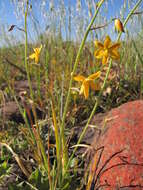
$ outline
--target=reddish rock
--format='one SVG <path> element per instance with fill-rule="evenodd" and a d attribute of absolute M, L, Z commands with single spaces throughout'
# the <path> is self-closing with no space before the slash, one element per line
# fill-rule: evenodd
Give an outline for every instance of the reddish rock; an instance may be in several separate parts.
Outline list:
<path fill-rule="evenodd" d="M 120 106 L 120 107 L 111 110 L 104 120 L 102 124 L 104 123 L 104 128 L 103 132 L 98 141 L 98 147 L 96 137 L 93 142 L 92 145 L 97 148 L 104 147 L 97 151 L 96 156 L 96 166 L 95 177 L 92 185 L 92 189 L 101 190 L 114 190 L 118 189 L 127 190 L 138 190 L 143 189 L 143 101 L 137 100 L 138 101 L 129 102 Z M 95 165 L 95 160 L 93 160 L 93 161 Z"/>

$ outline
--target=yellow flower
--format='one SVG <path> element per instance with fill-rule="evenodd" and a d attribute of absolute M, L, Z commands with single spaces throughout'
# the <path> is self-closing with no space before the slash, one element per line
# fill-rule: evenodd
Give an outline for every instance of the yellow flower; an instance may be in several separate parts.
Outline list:
<path fill-rule="evenodd" d="M 108 36 L 106 36 L 104 43 L 103 45 L 101 42 L 97 41 L 95 41 L 95 45 L 98 49 L 96 50 L 94 54 L 97 59 L 102 59 L 102 64 L 106 64 L 107 63 L 109 58 L 116 60 L 118 60 L 120 57 L 118 50 L 119 46 L 120 48 L 120 43 L 118 42 L 113 44 L 111 41 L 110 37 Z"/>
<path fill-rule="evenodd" d="M 75 77 L 74 78 L 75 81 L 82 82 L 82 83 L 79 94 L 84 94 L 86 100 L 88 98 L 89 94 L 89 87 L 93 90 L 99 90 L 99 85 L 95 84 L 94 81 L 96 79 L 100 76 L 101 72 L 99 71 L 91 75 L 86 78 L 84 76 L 80 75 L 79 75 Z"/>
<path fill-rule="evenodd" d="M 115 23 L 114 21 L 115 25 L 115 29 L 119 32 L 125 32 L 124 29 L 122 22 L 118 19 L 115 19 Z"/>
<path fill-rule="evenodd" d="M 34 53 L 29 56 L 30 59 L 35 59 L 35 63 L 38 63 L 39 62 L 39 58 L 42 47 L 42 46 L 41 44 L 40 48 L 33 48 L 34 52 Z"/>

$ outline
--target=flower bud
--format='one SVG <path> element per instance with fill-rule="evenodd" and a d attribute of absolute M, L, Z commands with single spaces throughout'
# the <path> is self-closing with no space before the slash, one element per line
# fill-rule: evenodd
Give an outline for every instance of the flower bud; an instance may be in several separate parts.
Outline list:
<path fill-rule="evenodd" d="M 118 32 L 125 32 L 124 29 L 122 22 L 118 19 L 115 19 L 115 27 Z"/>

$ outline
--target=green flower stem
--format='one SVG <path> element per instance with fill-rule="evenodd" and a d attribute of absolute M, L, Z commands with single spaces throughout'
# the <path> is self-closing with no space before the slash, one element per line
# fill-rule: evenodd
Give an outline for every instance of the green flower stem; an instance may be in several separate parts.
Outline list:
<path fill-rule="evenodd" d="M 25 67 L 27 74 L 28 83 L 30 90 L 30 96 L 32 100 L 34 103 L 34 98 L 31 82 L 29 69 L 27 59 L 27 48 L 28 44 L 27 33 L 27 21 L 28 7 L 29 1 L 27 0 L 26 4 L 25 17 Z M 37 148 L 40 148 L 41 153 L 43 158 L 45 168 L 48 174 L 49 174 L 49 165 L 45 150 L 44 146 L 43 145 L 42 141 L 40 137 L 39 126 L 37 120 L 37 116 L 35 106 L 33 102 L 32 107 L 32 110 L 33 112 L 36 125 L 36 127 L 38 135 L 37 138 L 39 138 L 35 140 L 37 140 Z"/>
<path fill-rule="evenodd" d="M 68 91 L 65 105 L 64 110 L 63 116 L 62 119 L 61 130 L 61 134 L 63 150 L 63 154 L 64 166 L 66 166 L 68 161 L 68 151 L 67 151 L 65 135 L 64 136 L 65 123 L 66 115 L 70 99 L 72 83 L 73 83 L 73 77 L 75 73 L 77 66 L 79 62 L 80 56 L 81 54 L 86 40 L 91 28 L 98 13 L 104 1 L 105 0 L 101 0 L 99 3 L 99 4 L 95 13 L 89 25 L 88 26 L 83 39 L 79 48 L 76 58 L 72 73 L 71 72 L 71 77 L 69 85 L 69 87 Z"/>
<path fill-rule="evenodd" d="M 40 89 L 41 91 L 40 87 L 41 89 L 40 83 L 41 85 L 41 80 L 40 71 L 41 73 L 40 69 L 40 65 L 35 65 L 37 66 L 36 71 L 36 75 L 37 79 L 36 77 L 37 81 L 37 85 L 38 97 L 41 102 L 41 92 Z"/>
<path fill-rule="evenodd" d="M 35 106 L 34 101 L 34 96 L 31 83 L 30 75 L 29 66 L 27 60 L 27 51 L 28 43 L 27 28 L 27 19 L 28 9 L 29 1 L 27 0 L 26 4 L 25 17 L 25 21 L 24 19 L 25 23 L 25 67 L 27 75 L 29 90 L 30 88 L 30 96 L 32 100 L 33 104 L 32 102 L 32 110 L 34 117 L 34 118 L 36 125 L 37 132 L 40 137 L 39 126 L 37 120 L 37 115 Z"/>
<path fill-rule="evenodd" d="M 29 66 L 27 60 L 27 51 L 28 43 L 27 28 L 27 19 L 28 9 L 29 1 L 27 0 L 26 3 L 25 18 L 24 23 L 25 21 L 25 67 L 27 75 L 29 90 L 30 88 L 30 96 L 33 102 L 32 105 L 32 109 L 36 125 L 37 131 L 39 134 L 39 129 L 37 128 L 39 128 L 37 124 L 37 116 L 35 107 L 34 102 L 34 98 L 31 82 L 30 75 Z"/>
<path fill-rule="evenodd" d="M 78 145 L 79 145 L 82 139 L 85 134 L 89 124 L 91 120 L 94 115 L 97 108 L 100 102 L 101 96 L 104 89 L 106 85 L 107 80 L 110 72 L 110 70 L 112 66 L 112 60 L 110 60 L 109 66 L 104 80 L 101 90 L 99 93 L 97 100 L 95 104 L 88 120 L 84 128 L 82 133 L 81 134 L 77 143 L 77 145 Z M 139 0 L 134 7 L 130 12 L 127 17 L 123 24 L 124 26 L 125 27 L 129 19 L 133 13 L 139 5 L 140 4 L 142 0 Z M 73 158 L 76 151 L 78 147 L 78 146 L 76 146 L 74 149 L 72 154 L 67 165 L 67 170 L 68 168 L 68 167 L 70 164 L 70 163 Z M 119 41 L 121 36 L 121 33 L 120 33 L 117 38 L 117 41 Z"/>
<path fill-rule="evenodd" d="M 32 110 L 34 115 L 35 123 L 37 123 L 37 116 L 35 107 L 34 102 L 34 98 L 31 82 L 30 75 L 29 66 L 27 60 L 27 50 L 28 44 L 27 29 L 27 19 L 28 9 L 29 1 L 27 0 L 26 4 L 25 17 L 25 67 L 27 75 L 29 90 L 30 88 L 30 96 L 33 102 L 32 106 Z"/>
<path fill-rule="evenodd" d="M 30 90 L 30 95 L 33 101 L 34 98 L 32 88 L 31 82 L 29 69 L 27 59 L 27 48 L 28 44 L 27 29 L 27 21 L 28 7 L 29 1 L 27 0 L 26 4 L 25 17 L 25 67 L 27 75 L 28 83 Z"/>

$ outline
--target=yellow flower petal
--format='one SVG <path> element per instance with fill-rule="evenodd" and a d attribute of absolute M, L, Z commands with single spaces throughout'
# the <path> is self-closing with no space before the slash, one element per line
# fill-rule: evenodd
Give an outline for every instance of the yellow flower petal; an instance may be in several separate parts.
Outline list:
<path fill-rule="evenodd" d="M 29 58 L 31 59 L 35 59 L 35 53 L 34 53 L 30 55 Z"/>
<path fill-rule="evenodd" d="M 33 50 L 36 54 L 37 52 L 37 48 L 33 48 Z"/>
<path fill-rule="evenodd" d="M 87 99 L 89 95 L 89 82 L 85 81 L 83 84 L 84 88 L 84 93 L 85 99 Z"/>
<path fill-rule="evenodd" d="M 39 62 L 39 58 L 42 47 L 42 46 L 41 44 L 40 48 L 33 48 L 34 52 L 33 54 L 29 56 L 29 58 L 34 59 L 35 59 L 35 62 L 38 63 Z"/>
<path fill-rule="evenodd" d="M 103 66 L 105 63 L 106 65 L 108 61 L 108 57 L 104 56 L 103 57 L 102 62 Z"/>
<path fill-rule="evenodd" d="M 99 90 L 98 89 L 96 83 L 95 84 L 93 80 L 99 77 L 101 73 L 100 71 L 99 71 L 91 75 L 89 75 L 86 79 L 85 77 L 81 75 L 74 77 L 74 81 L 75 80 L 79 82 L 83 82 L 82 83 L 79 94 L 81 95 L 82 94 L 84 95 L 85 99 L 87 99 L 89 95 L 89 87 L 94 90 L 97 90 L 95 89 Z"/>
<path fill-rule="evenodd" d="M 35 55 L 35 63 L 38 63 L 39 61 L 39 55 Z"/>
<path fill-rule="evenodd" d="M 97 41 L 95 42 L 96 46 L 100 47 L 94 52 L 94 54 L 95 58 L 100 59 L 102 59 L 102 64 L 107 64 L 109 58 L 115 59 L 115 60 L 120 58 L 120 57 L 118 50 L 119 46 L 120 48 L 120 43 L 118 42 L 113 44 L 109 36 L 106 36 L 104 43 L 104 45 L 101 43 Z"/>
<path fill-rule="evenodd" d="M 116 43 L 112 45 L 111 46 L 109 49 L 109 50 L 118 49 L 121 45 L 121 43 L 117 42 L 119 43 Z"/>
<path fill-rule="evenodd" d="M 111 44 L 111 40 L 109 36 L 106 36 L 104 43 L 104 48 L 108 48 Z"/>
<path fill-rule="evenodd" d="M 79 93 L 80 95 L 84 93 L 84 85 L 82 83 L 81 88 Z"/>
<path fill-rule="evenodd" d="M 112 50 L 110 54 L 112 54 L 109 56 L 113 59 L 115 59 L 115 60 L 120 58 L 120 55 L 118 51 L 116 50 Z"/>
<path fill-rule="evenodd" d="M 109 56 L 109 52 L 108 49 L 105 49 L 103 55 L 103 56 L 108 57 Z"/>
<path fill-rule="evenodd" d="M 37 53 L 39 56 L 39 48 L 33 48 L 33 49 L 36 55 Z"/>
<path fill-rule="evenodd" d="M 95 42 L 95 46 L 99 48 L 103 48 L 104 47 L 102 43 L 97 40 Z"/>
<path fill-rule="evenodd" d="M 97 59 L 101 59 L 104 55 L 104 50 L 102 49 L 98 49 L 100 50 L 96 50 L 94 54 L 94 55 Z"/>
<path fill-rule="evenodd" d="M 85 79 L 85 77 L 81 75 L 77 76 L 75 76 L 74 79 L 76 81 L 83 82 Z"/>
<path fill-rule="evenodd" d="M 33 49 L 36 54 L 40 54 L 42 48 L 42 44 L 39 48 L 33 48 Z"/>
<path fill-rule="evenodd" d="M 92 80 L 96 79 L 100 76 L 101 72 L 99 71 L 89 76 L 88 79 L 92 79 Z"/>

